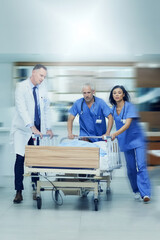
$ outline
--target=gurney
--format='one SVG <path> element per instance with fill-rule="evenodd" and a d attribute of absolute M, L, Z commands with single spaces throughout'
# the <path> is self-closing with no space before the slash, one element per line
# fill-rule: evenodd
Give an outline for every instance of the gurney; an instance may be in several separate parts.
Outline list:
<path fill-rule="evenodd" d="M 47 190 L 52 190 L 52 194 L 54 191 L 54 199 L 57 203 L 62 199 L 62 195 L 59 193 L 62 191 L 64 195 L 78 195 L 83 197 L 87 195 L 92 190 L 94 197 L 94 207 L 96 212 L 98 209 L 98 200 L 99 194 L 101 190 L 100 182 L 102 181 L 106 182 L 106 194 L 110 194 L 110 184 L 113 170 L 121 167 L 121 162 L 118 143 L 116 138 L 113 142 L 109 136 L 104 143 L 103 140 L 103 151 L 98 145 L 99 143 L 97 142 L 91 146 L 72 146 L 72 141 L 65 138 L 63 138 L 61 142 L 58 146 L 53 146 L 48 144 L 48 140 L 46 141 L 40 141 L 40 146 L 26 146 L 25 151 L 25 168 L 26 174 L 24 175 L 29 175 L 34 172 L 38 173 L 40 177 L 39 181 L 37 181 L 36 196 L 37 194 L 37 208 L 41 209 L 42 205 L 42 201 L 41 192 Z M 67 141 L 69 142 L 63 146 L 62 142 Z M 43 139 L 47 139 L 47 135 L 43 135 Z M 104 147 L 105 145 L 106 154 L 104 154 Z M 101 150 L 102 152 L 101 157 L 100 154 Z M 78 141 L 82 143 L 84 141 Z"/>

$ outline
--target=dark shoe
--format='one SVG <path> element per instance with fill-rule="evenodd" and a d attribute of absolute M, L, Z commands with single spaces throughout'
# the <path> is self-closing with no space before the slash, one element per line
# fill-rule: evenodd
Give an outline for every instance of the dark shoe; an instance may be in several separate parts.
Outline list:
<path fill-rule="evenodd" d="M 144 196 L 143 199 L 144 203 L 148 203 L 150 201 L 150 197 L 148 196 Z"/>
<path fill-rule="evenodd" d="M 22 191 L 17 191 L 16 195 L 13 201 L 15 203 L 20 203 L 23 199 L 22 195 Z"/>

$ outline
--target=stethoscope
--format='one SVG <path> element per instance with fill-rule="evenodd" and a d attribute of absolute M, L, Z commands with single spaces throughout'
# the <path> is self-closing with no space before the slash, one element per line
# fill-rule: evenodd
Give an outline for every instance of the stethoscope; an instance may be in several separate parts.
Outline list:
<path fill-rule="evenodd" d="M 123 119 L 125 111 L 125 102 L 124 105 L 123 111 L 121 119 L 122 123 L 124 121 L 122 120 L 126 120 L 124 119 Z"/>
<path fill-rule="evenodd" d="M 81 111 L 80 113 L 82 116 L 83 112 L 83 106 L 85 99 L 83 98 L 81 105 Z M 93 95 L 94 101 L 93 105 L 94 104 L 95 104 L 95 97 Z M 95 106 L 93 106 L 93 107 L 94 107 Z M 93 109 L 94 111 L 94 108 Z"/>
<path fill-rule="evenodd" d="M 126 119 L 122 119 L 124 118 L 125 110 L 125 102 L 124 104 L 123 111 L 121 119 L 121 121 L 124 125 L 126 123 Z M 114 106 L 114 110 L 115 110 L 116 106 Z M 113 111 L 113 112 L 114 112 L 115 111 Z"/>

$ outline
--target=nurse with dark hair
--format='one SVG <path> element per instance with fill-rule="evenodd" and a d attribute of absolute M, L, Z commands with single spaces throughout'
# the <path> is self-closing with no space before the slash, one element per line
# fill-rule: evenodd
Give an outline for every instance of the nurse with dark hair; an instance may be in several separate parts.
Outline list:
<path fill-rule="evenodd" d="M 125 154 L 127 169 L 127 173 L 132 189 L 135 194 L 135 199 L 139 199 L 141 197 L 145 203 L 149 202 L 151 194 L 150 182 L 147 170 L 146 162 L 146 140 L 142 129 L 139 123 L 139 117 L 136 109 L 134 105 L 129 102 L 130 98 L 129 94 L 123 86 L 118 85 L 113 87 L 110 94 L 109 99 L 110 102 L 113 106 L 112 111 L 116 126 L 116 132 L 112 133 L 111 137 L 113 141 L 117 136 L 118 140 L 120 149 Z"/>

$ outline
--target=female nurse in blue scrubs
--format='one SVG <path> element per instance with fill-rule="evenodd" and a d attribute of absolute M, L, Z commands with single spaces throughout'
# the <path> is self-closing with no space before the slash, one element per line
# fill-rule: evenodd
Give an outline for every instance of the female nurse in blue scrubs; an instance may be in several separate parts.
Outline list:
<path fill-rule="evenodd" d="M 126 160 L 127 170 L 128 177 L 133 191 L 135 194 L 135 199 L 142 198 L 144 202 L 149 202 L 151 193 L 150 187 L 150 183 L 146 163 L 146 142 L 144 134 L 140 126 L 138 121 L 139 117 L 134 105 L 129 102 L 130 97 L 128 93 L 123 86 L 116 85 L 111 91 L 109 98 L 110 103 L 113 105 L 113 115 L 115 122 L 117 131 L 110 135 L 113 141 L 116 137 L 118 138 L 120 150 L 124 152 Z"/>

